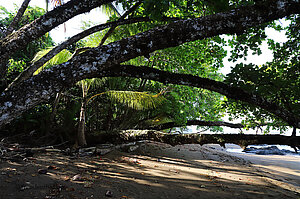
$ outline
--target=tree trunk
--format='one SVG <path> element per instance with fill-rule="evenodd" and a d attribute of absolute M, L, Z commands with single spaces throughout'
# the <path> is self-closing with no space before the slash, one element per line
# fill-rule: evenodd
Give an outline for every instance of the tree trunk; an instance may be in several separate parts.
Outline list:
<path fill-rule="evenodd" d="M 27 25 L 22 27 L 19 31 L 14 32 L 3 39 L 0 43 L 0 63 L 2 63 L 10 56 L 20 49 L 24 48 L 28 43 L 28 42 L 36 39 L 40 37 L 46 33 L 50 31 L 59 25 L 78 15 L 89 11 L 104 4 L 110 3 L 114 0 L 81 0 L 79 1 L 70 1 L 63 5 L 58 7 L 51 11 L 46 13 L 41 17 L 31 23 Z M 5 71 L 6 67 L 4 68 L 0 68 L 0 71 Z"/>
<path fill-rule="evenodd" d="M 83 146 L 87 145 L 87 144 L 85 136 L 85 114 L 86 104 L 83 102 L 81 106 L 80 113 L 80 117 L 78 125 L 78 131 L 77 138 L 78 144 L 79 146 Z"/>
<path fill-rule="evenodd" d="M 3 38 L 10 34 L 15 30 L 17 25 L 18 25 L 18 23 L 21 19 L 31 0 L 24 0 L 22 4 L 17 13 L 12 22 L 7 29 L 3 37 Z"/>
<path fill-rule="evenodd" d="M 245 92 L 241 89 L 235 88 L 224 83 L 211 80 L 190 75 L 180 74 L 174 74 L 145 67 L 134 67 L 118 65 L 135 57 L 145 55 L 160 49 L 177 46 L 183 43 L 207 38 L 222 34 L 227 34 L 240 33 L 249 28 L 266 23 L 291 14 L 300 12 L 300 3 L 296 1 L 280 0 L 275 1 L 263 1 L 262 4 L 240 8 L 227 12 L 194 19 L 180 20 L 170 24 L 152 29 L 128 38 L 89 50 L 74 57 L 68 62 L 53 67 L 21 83 L 17 88 L 13 87 L 0 94 L 0 126 L 4 125 L 24 112 L 40 103 L 47 101 L 63 88 L 68 88 L 83 79 L 96 77 L 121 76 L 135 77 L 154 80 L 164 83 L 172 83 L 208 89 L 222 94 L 234 99 L 244 101 L 262 108 L 281 118 L 292 126 L 299 128 L 300 124 L 299 116 L 288 111 L 278 105 L 268 101 L 257 95 Z M 19 43 L 16 41 L 25 40 L 24 37 L 18 37 L 18 39 L 6 38 L 0 42 L 0 63 L 1 57 L 5 57 L 10 50 L 9 45 L 15 50 L 28 41 Z M 29 27 L 22 29 L 24 33 L 30 33 Z M 36 24 L 37 28 L 44 30 L 40 24 Z M 60 17 L 56 15 L 50 19 L 55 20 Z M 55 26 L 51 26 L 44 29 L 47 31 Z M 58 9 L 67 5 L 68 3 L 56 8 Z M 93 0 L 94 3 L 101 4 L 97 1 Z M 2 50 L 5 55 L 2 56 Z M 7 44 L 11 42 L 15 44 Z"/>
<path fill-rule="evenodd" d="M 80 114 L 79 120 L 78 127 L 77 141 L 79 146 L 83 146 L 87 145 L 86 139 L 85 136 L 85 122 L 86 116 L 85 118 L 86 112 L 86 98 L 88 90 L 86 85 L 83 81 L 82 84 L 82 86 L 83 100 L 81 105 Z"/>
<path fill-rule="evenodd" d="M 143 128 L 140 129 L 157 130 L 161 130 L 178 127 L 191 126 L 191 125 L 204 126 L 208 127 L 209 126 L 224 126 L 232 128 L 237 128 L 241 129 L 245 127 L 246 126 L 240 123 L 232 123 L 221 121 L 211 121 L 193 120 L 189 120 L 184 124 L 177 124 L 174 122 L 170 122 L 162 124 L 155 126 Z"/>
<path fill-rule="evenodd" d="M 257 135 L 235 134 L 177 134 L 170 134 L 152 130 L 128 130 L 121 132 L 117 132 L 113 134 L 103 133 L 96 136 L 90 136 L 88 139 L 91 144 L 107 143 L 107 142 L 120 144 L 118 143 L 134 142 L 144 140 L 150 140 L 169 144 L 175 146 L 175 145 L 190 144 L 201 144 L 199 145 L 208 144 L 218 144 L 225 147 L 225 143 L 229 143 L 236 144 L 244 148 L 250 145 L 260 145 L 264 144 L 275 145 L 286 145 L 290 146 L 295 149 L 297 148 L 300 149 L 300 137 L 295 137 L 279 135 Z"/>
<path fill-rule="evenodd" d="M 57 111 L 57 107 L 59 102 L 62 95 L 62 92 L 60 92 L 56 94 L 56 97 L 52 106 L 52 111 L 50 117 L 50 123 L 49 121 L 50 125 L 54 122 L 54 121 Z"/>

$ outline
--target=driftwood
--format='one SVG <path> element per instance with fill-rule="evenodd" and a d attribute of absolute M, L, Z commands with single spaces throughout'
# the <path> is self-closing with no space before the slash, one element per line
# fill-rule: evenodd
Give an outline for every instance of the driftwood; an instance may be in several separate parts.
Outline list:
<path fill-rule="evenodd" d="M 107 133 L 100 133 L 95 136 L 89 136 L 88 143 L 114 143 L 122 143 L 139 141 L 144 140 L 149 140 L 166 143 L 175 146 L 175 145 L 190 144 L 201 144 L 199 145 L 208 144 L 218 144 L 225 147 L 225 143 L 229 143 L 236 144 L 244 148 L 250 145 L 260 145 L 264 144 L 275 145 L 286 145 L 290 146 L 296 150 L 300 148 L 300 136 L 292 136 L 274 135 L 270 134 L 266 135 L 257 135 L 235 134 L 177 134 L 171 134 L 163 133 L 159 131 L 149 130 L 128 130 L 120 133 L 109 134 Z"/>

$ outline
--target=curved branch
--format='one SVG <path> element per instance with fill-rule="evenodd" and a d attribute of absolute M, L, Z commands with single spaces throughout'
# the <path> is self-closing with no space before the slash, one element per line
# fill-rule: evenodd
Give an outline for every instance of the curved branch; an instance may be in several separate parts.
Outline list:
<path fill-rule="evenodd" d="M 226 143 L 236 144 L 244 148 L 250 145 L 258 145 L 262 144 L 277 145 L 288 145 L 294 148 L 295 150 L 300 149 L 300 136 L 293 137 L 280 135 L 258 135 L 236 134 L 197 134 L 199 133 L 191 134 L 171 134 L 163 133 L 158 131 L 150 130 L 128 130 L 110 135 L 106 133 L 99 134 L 95 136 L 90 135 L 88 142 L 91 143 L 119 143 L 134 142 L 144 140 L 150 140 L 169 144 L 175 146 L 175 145 L 190 144 L 201 144 L 199 145 L 208 144 L 218 144 L 224 147 Z"/>
<path fill-rule="evenodd" d="M 177 46 L 183 43 L 211 37 L 222 34 L 239 33 L 251 27 L 275 20 L 294 13 L 300 13 L 300 5 L 299 1 L 293 0 L 271 0 L 267 1 L 263 1 L 263 4 L 245 7 L 226 12 L 204 17 L 177 21 L 121 40 L 104 46 L 97 47 L 80 54 L 64 64 L 58 65 L 39 74 L 23 82 L 17 87 L 12 87 L 1 94 L 0 101 L 0 126 L 12 120 L 25 111 L 42 102 L 47 101 L 58 92 L 64 88 L 68 88 L 75 84 L 77 81 L 88 78 L 110 76 L 123 76 L 136 77 L 158 81 L 165 83 L 172 83 L 203 88 L 218 92 L 231 98 L 244 101 L 261 107 L 276 115 L 296 127 L 300 128 L 300 121 L 299 116 L 295 116 L 291 113 L 284 110 L 258 96 L 246 92 L 238 88 L 233 87 L 224 83 L 198 77 L 192 75 L 176 74 L 143 67 L 119 66 L 119 64 L 123 62 L 139 56 L 146 55 L 156 50 Z"/>
<path fill-rule="evenodd" d="M 114 22 L 110 22 L 92 27 L 79 33 L 78 34 L 73 36 L 59 45 L 55 47 L 51 50 L 44 56 L 21 73 L 8 87 L 9 88 L 17 85 L 21 82 L 31 77 L 35 71 L 41 67 L 48 61 L 61 51 L 74 43 L 75 43 L 84 38 L 96 32 L 103 30 L 107 28 L 121 25 L 130 24 L 141 22 L 145 22 L 150 21 L 150 18 L 146 17 L 141 17 L 139 18 L 133 18 Z"/>
<path fill-rule="evenodd" d="M 17 13 L 12 22 L 7 29 L 3 37 L 3 38 L 12 33 L 13 31 L 16 27 L 18 23 L 21 19 L 30 2 L 30 0 L 24 0 L 20 8 Z"/>
<path fill-rule="evenodd" d="M 128 10 L 119 18 L 117 22 L 120 21 L 124 20 L 127 16 L 133 12 L 139 7 L 142 2 L 140 1 L 138 2 Z M 116 29 L 117 25 L 112 25 L 108 31 L 104 36 L 99 44 L 99 46 L 103 45 L 104 43 L 107 39 L 113 32 Z"/>
<path fill-rule="evenodd" d="M 139 67 L 128 65 L 123 65 L 119 66 L 115 66 L 111 68 L 106 72 L 106 76 L 115 76 L 132 77 L 152 80 L 160 82 L 166 84 L 170 83 L 173 84 L 190 86 L 199 88 L 203 88 L 212 91 L 217 92 L 226 96 L 231 99 L 238 100 L 260 107 L 275 115 L 285 121 L 292 126 L 300 127 L 300 120 L 299 116 L 297 116 L 281 107 L 276 104 L 269 101 L 260 96 L 247 92 L 240 88 L 229 85 L 222 82 L 217 81 L 188 74 L 178 74 L 147 67 Z"/>
<path fill-rule="evenodd" d="M 58 7 L 51 11 L 45 14 L 36 20 L 4 38 L 0 42 L 0 70 L 3 74 L 6 70 L 6 64 L 2 64 L 7 60 L 9 56 L 13 55 L 16 51 L 23 48 L 31 41 L 36 39 L 40 37 L 59 25 L 78 15 L 89 11 L 104 4 L 112 2 L 114 0 L 72 0 L 63 5 Z"/>
<path fill-rule="evenodd" d="M 244 128 L 245 126 L 245 125 L 238 123 L 232 123 L 221 121 L 211 121 L 193 120 L 189 120 L 184 124 L 177 124 L 174 122 L 170 122 L 155 126 L 154 127 L 146 128 L 145 129 L 157 130 L 170 129 L 168 128 L 180 127 L 196 125 L 199 126 L 205 126 L 209 127 L 216 126 L 224 126 L 232 128 Z"/>

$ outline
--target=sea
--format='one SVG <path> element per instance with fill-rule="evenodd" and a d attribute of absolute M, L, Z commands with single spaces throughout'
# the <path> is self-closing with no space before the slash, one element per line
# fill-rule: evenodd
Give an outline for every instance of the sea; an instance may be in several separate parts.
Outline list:
<path fill-rule="evenodd" d="M 246 148 L 248 149 L 252 149 L 254 150 L 245 152 L 240 146 L 233 144 L 227 144 L 224 146 L 226 146 L 225 150 L 229 152 L 244 154 L 246 153 L 249 154 L 273 155 L 280 155 L 277 153 L 288 156 L 293 156 L 299 158 L 300 158 L 300 151 L 299 149 L 297 154 L 295 151 L 292 147 L 285 145 L 250 145 Z M 199 132 L 196 127 L 197 126 L 191 126 L 182 132 L 185 133 L 193 133 L 212 134 L 216 134 L 215 132 L 207 131 L 203 132 Z M 224 132 L 222 133 L 227 134 L 236 134 L 240 133 L 240 130 L 227 127 L 223 127 Z M 243 131 L 244 134 L 256 134 L 257 132 L 253 130 L 249 130 L 247 131 Z M 290 136 L 291 136 L 292 129 L 288 129 L 286 133 L 281 135 Z M 281 134 L 275 131 L 272 131 L 268 134 L 276 135 Z M 296 135 L 300 134 L 299 130 L 297 130 L 297 134 Z M 258 135 L 262 134 L 263 133 L 258 133 Z"/>

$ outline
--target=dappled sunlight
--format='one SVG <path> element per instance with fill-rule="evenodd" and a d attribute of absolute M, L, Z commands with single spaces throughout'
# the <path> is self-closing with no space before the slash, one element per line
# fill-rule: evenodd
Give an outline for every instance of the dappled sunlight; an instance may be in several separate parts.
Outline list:
<path fill-rule="evenodd" d="M 85 197 L 89 197 L 93 194 L 102 198 L 107 190 L 111 190 L 117 198 L 121 198 L 125 196 L 129 198 L 194 198 L 230 198 L 235 197 L 242 198 L 246 198 L 250 195 L 257 198 L 283 198 L 289 195 L 289 198 L 296 198 L 295 194 L 288 191 L 288 187 L 280 186 L 261 174 L 252 166 L 240 159 L 197 146 L 192 146 L 192 151 L 189 146 L 166 147 L 160 144 L 158 148 L 153 143 L 145 147 L 141 147 L 143 151 L 137 151 L 133 153 L 123 153 L 118 151 L 114 151 L 104 156 L 80 157 L 75 158 L 57 153 L 36 154 L 32 160 L 25 163 L 16 163 L 8 162 L 1 168 L 1 172 L 7 172 L 6 175 L 1 175 L 1 182 L 5 182 L 2 186 L 9 186 L 17 181 L 9 176 L 23 175 L 25 180 L 18 182 L 18 189 L 25 189 L 24 192 L 37 191 L 43 196 L 51 190 L 68 198 L 70 194 L 80 194 L 84 188 Z M 48 168 L 50 165 L 52 169 L 48 169 L 46 174 L 39 174 L 37 170 Z M 16 187 L 10 187 L 12 191 Z M 153 147 L 157 149 L 153 151 Z"/>
<path fill-rule="evenodd" d="M 98 167 L 90 164 L 84 163 L 75 163 L 74 165 L 78 167 L 88 169 L 96 168 Z"/>

